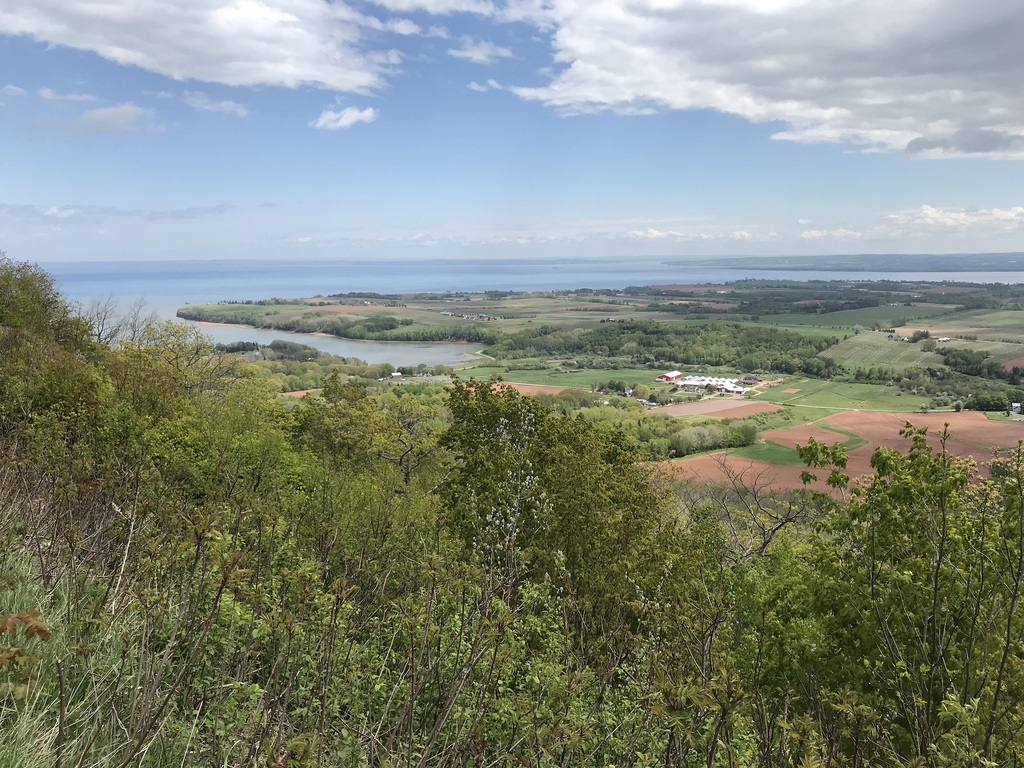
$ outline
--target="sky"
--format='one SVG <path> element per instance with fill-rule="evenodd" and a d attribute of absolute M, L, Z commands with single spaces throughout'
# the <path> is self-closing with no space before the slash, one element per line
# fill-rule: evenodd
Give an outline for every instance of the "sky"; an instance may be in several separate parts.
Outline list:
<path fill-rule="evenodd" d="M 0 0 L 0 249 L 16 260 L 41 261 L 202 258 L 539 257 L 1024 252 L 1024 7 L 1012 0 L 480 0 Z"/>

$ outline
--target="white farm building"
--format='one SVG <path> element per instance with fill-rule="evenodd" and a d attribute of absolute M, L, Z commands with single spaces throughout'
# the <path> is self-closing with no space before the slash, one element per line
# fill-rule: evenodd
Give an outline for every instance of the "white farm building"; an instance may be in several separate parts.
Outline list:
<path fill-rule="evenodd" d="M 719 392 L 734 394 L 743 394 L 748 390 L 739 384 L 740 379 L 734 378 L 699 376 L 682 376 L 681 374 L 677 377 L 669 378 L 657 377 L 662 381 L 669 381 L 688 391 L 697 391 L 712 388 Z M 675 374 L 679 372 L 671 372 Z"/>

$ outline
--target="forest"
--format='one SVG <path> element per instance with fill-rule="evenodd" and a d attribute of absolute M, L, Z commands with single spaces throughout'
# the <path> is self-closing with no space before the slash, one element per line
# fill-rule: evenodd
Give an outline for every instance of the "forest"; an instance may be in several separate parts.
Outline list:
<path fill-rule="evenodd" d="M 812 441 L 799 450 L 810 472 L 827 479 L 832 493 L 778 493 L 756 485 L 713 488 L 675 484 L 619 433 L 494 381 L 456 380 L 446 389 L 376 389 L 334 371 L 324 378 L 322 393 L 288 401 L 238 353 L 215 349 L 197 328 L 174 323 L 114 321 L 102 330 L 78 314 L 39 267 L 0 258 L 0 766 L 14 768 L 470 766 L 790 767 L 833 766 L 1016 766 L 1024 764 L 1024 459 L 1021 448 L 987 472 L 928 443 L 921 431 L 906 425 L 906 450 L 878 448 L 872 475 L 851 484 L 843 450 Z M 734 335 L 707 324 L 669 340 L 644 323 L 611 323 L 558 340 L 565 347 L 658 349 L 684 338 L 705 356 L 736 349 Z M 753 329 L 741 345 L 751 355 L 789 355 L 786 331 Z"/>

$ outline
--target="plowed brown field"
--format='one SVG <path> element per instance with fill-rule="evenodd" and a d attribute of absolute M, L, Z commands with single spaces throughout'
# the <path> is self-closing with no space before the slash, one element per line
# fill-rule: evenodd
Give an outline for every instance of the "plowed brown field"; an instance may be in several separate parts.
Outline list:
<path fill-rule="evenodd" d="M 776 465 L 726 454 L 710 454 L 662 464 L 667 471 L 683 479 L 710 485 L 741 485 L 745 487 L 769 487 L 785 490 L 804 487 L 801 480 L 801 473 L 807 468 L 801 467 Z M 807 487 L 817 490 L 829 490 L 824 482 L 825 473 L 817 472 L 822 479 Z"/>
<path fill-rule="evenodd" d="M 765 432 L 761 434 L 761 438 L 787 447 L 794 448 L 798 445 L 806 445 L 812 437 L 820 442 L 831 444 L 842 443 L 848 439 L 846 435 L 828 430 L 813 424 L 803 424 L 788 429 Z"/>
<path fill-rule="evenodd" d="M 868 443 L 848 452 L 847 473 L 854 478 L 871 473 L 870 458 L 878 446 L 894 447 L 903 450 L 909 449 L 910 439 L 899 435 L 907 421 L 919 428 L 928 428 L 927 441 L 934 450 L 940 449 L 942 429 L 949 424 L 945 448 L 949 453 L 959 456 L 972 456 L 980 465 L 990 461 L 999 449 L 1013 448 L 1024 436 L 1024 421 L 991 421 L 980 412 L 907 413 L 901 414 L 861 411 L 847 411 L 825 417 L 822 421 L 861 436 Z M 779 466 L 726 454 L 712 454 L 666 463 L 667 470 L 679 476 L 711 484 L 754 481 L 781 489 L 791 489 L 803 487 L 800 477 L 804 467 Z M 806 444 L 810 438 L 831 444 L 845 441 L 846 437 L 811 423 L 765 433 L 761 437 L 788 447 Z M 823 480 L 827 473 L 817 470 L 820 480 L 809 487 L 826 490 Z"/>
<path fill-rule="evenodd" d="M 557 394 L 567 389 L 575 389 L 570 387 L 564 387 L 552 385 L 541 385 L 525 384 L 510 382 L 503 382 L 520 393 L 529 395 L 542 393 Z"/>
<path fill-rule="evenodd" d="M 770 412 L 781 410 L 782 406 L 766 402 L 752 401 L 731 397 L 729 398 L 712 398 L 690 403 L 682 403 L 654 408 L 650 412 L 676 416 L 687 416 L 702 415 L 717 418 L 743 418 L 759 413 Z"/>

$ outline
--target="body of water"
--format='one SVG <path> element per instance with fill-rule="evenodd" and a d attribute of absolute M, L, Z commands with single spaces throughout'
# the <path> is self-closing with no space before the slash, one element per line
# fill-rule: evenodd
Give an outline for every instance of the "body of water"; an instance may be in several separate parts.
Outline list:
<path fill-rule="evenodd" d="M 149 308 L 164 318 L 173 318 L 178 307 L 191 303 L 213 303 L 225 300 L 283 298 L 353 292 L 399 293 L 496 290 L 545 290 L 591 288 L 622 288 L 633 285 L 723 283 L 742 279 L 951 281 L 985 283 L 1024 283 L 1024 272 L 887 272 L 756 270 L 681 265 L 678 259 L 646 258 L 550 259 L 456 259 L 252 260 L 220 260 L 42 263 L 69 300 L 82 303 L 111 295 L 125 303 L 144 297 Z M 204 330 L 218 342 L 241 340 L 267 343 L 275 338 L 298 340 L 329 353 L 359 358 L 372 362 L 449 364 L 463 360 L 467 345 L 447 344 L 366 342 L 283 332 L 208 326 Z"/>
<path fill-rule="evenodd" d="M 478 358 L 474 353 L 480 349 L 480 344 L 421 342 L 385 342 L 345 339 L 328 335 L 295 333 L 281 330 L 263 329 L 224 325 L 212 325 L 181 320 L 182 322 L 201 326 L 203 332 L 219 344 L 240 341 L 255 342 L 266 345 L 276 339 L 296 342 L 314 347 L 322 352 L 343 357 L 354 357 L 370 363 L 387 362 L 397 366 L 414 366 L 422 363 L 428 365 L 456 365 Z"/>

